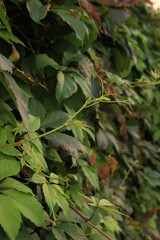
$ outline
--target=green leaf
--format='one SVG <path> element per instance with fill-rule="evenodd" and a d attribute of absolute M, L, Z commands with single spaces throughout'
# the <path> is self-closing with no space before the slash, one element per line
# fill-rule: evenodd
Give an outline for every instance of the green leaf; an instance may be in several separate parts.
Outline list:
<path fill-rule="evenodd" d="M 1 180 L 9 176 L 16 175 L 20 170 L 20 163 L 16 160 L 13 158 L 7 156 L 2 159 L 0 159 L 0 180 Z"/>
<path fill-rule="evenodd" d="M 65 51 L 63 55 L 62 61 L 63 65 L 67 66 L 70 62 L 81 61 L 84 57 L 80 51 L 73 52 L 69 51 Z"/>
<path fill-rule="evenodd" d="M 14 66 L 6 57 L 1 54 L 0 55 L 0 70 L 4 71 L 8 71 L 8 72 L 12 73 Z"/>
<path fill-rule="evenodd" d="M 57 228 L 52 228 L 52 232 L 56 239 L 59 240 L 67 240 L 66 236 L 64 232 L 64 230 Z"/>
<path fill-rule="evenodd" d="M 0 223 L 4 230 L 7 234 L 11 240 L 15 240 L 16 237 L 20 228 L 21 219 L 20 212 L 9 198 L 1 194 L 0 195 Z"/>
<path fill-rule="evenodd" d="M 17 149 L 15 147 L 9 146 L 10 147 L 6 147 L 0 148 L 0 152 L 1 152 L 7 155 L 12 156 L 20 156 L 21 154 L 21 152 Z"/>
<path fill-rule="evenodd" d="M 34 21 L 38 23 L 41 22 L 39 21 L 46 17 L 47 13 L 49 10 L 49 6 L 50 6 L 49 4 L 45 5 L 41 5 L 43 4 L 38 0 L 29 0 L 27 3 L 27 8 L 29 12 L 30 16 L 32 19 Z"/>
<path fill-rule="evenodd" d="M 113 207 L 114 205 L 112 203 L 105 199 L 101 199 L 98 204 L 98 207 L 104 206 L 108 206 Z"/>
<path fill-rule="evenodd" d="M 31 115 L 29 115 L 29 121 L 30 131 L 33 132 L 39 129 L 40 127 L 40 117 L 36 117 Z"/>
<path fill-rule="evenodd" d="M 29 102 L 28 106 L 29 110 L 29 113 L 32 115 L 36 117 L 40 117 L 41 121 L 43 120 L 46 113 L 46 111 L 44 107 L 38 99 L 34 98 L 32 98 Z"/>
<path fill-rule="evenodd" d="M 77 90 L 77 86 L 74 80 L 71 76 L 70 74 L 65 74 L 64 76 L 63 72 L 59 71 L 57 77 L 58 82 L 56 88 L 56 98 L 59 103 L 64 99 L 68 98 L 69 97 L 74 94 Z"/>
<path fill-rule="evenodd" d="M 22 226 L 17 237 L 16 236 L 16 240 L 23 240 L 21 239 L 28 240 L 33 240 L 33 239 L 28 230 L 27 231 L 27 227 L 26 229 L 22 224 Z"/>
<path fill-rule="evenodd" d="M 28 181 L 38 184 L 42 184 L 46 182 L 46 180 L 44 176 L 41 174 L 35 173 L 31 176 L 33 177 L 28 180 Z"/>
<path fill-rule="evenodd" d="M 71 188 L 69 190 L 72 198 L 76 205 L 77 206 L 81 209 L 83 208 L 84 204 L 84 196 L 83 198 L 84 193 L 79 184 L 75 185 L 72 184 Z"/>
<path fill-rule="evenodd" d="M 0 128 L 0 137 L 1 135 L 0 140 L 0 145 L 2 145 L 6 143 L 7 139 L 7 130 L 4 128 Z"/>
<path fill-rule="evenodd" d="M 10 26 L 6 17 L 6 13 L 4 8 L 3 5 L 4 7 L 3 3 L 0 3 L 0 18 L 2 22 L 6 28 L 9 33 L 12 34 L 12 31 Z"/>
<path fill-rule="evenodd" d="M 53 198 L 52 194 L 49 189 L 50 189 L 49 185 L 46 183 L 44 183 L 42 187 L 44 196 L 45 198 L 45 200 L 48 206 L 50 211 L 50 215 L 53 214 L 55 205 L 56 204 L 56 200 Z"/>
<path fill-rule="evenodd" d="M 126 9 L 125 8 L 123 9 L 109 8 L 109 13 L 112 19 L 116 24 L 120 26 L 121 25 L 125 22 L 126 18 L 127 20 L 130 15 Z"/>
<path fill-rule="evenodd" d="M 7 105 L 4 101 L 0 101 L 0 112 L 2 113 L 1 116 L 3 113 L 3 117 L 5 121 L 10 123 L 14 126 L 16 126 L 17 122 L 15 117 L 13 113 L 12 114 L 12 109 L 10 108 L 8 104 Z M 1 74 L 0 76 L 0 82 L 1 80 Z"/>
<path fill-rule="evenodd" d="M 78 140 L 71 136 L 61 133 L 57 133 L 59 132 L 51 134 L 47 136 L 46 135 L 46 139 L 52 142 L 55 146 L 60 147 L 65 150 L 69 152 L 73 157 L 78 158 L 78 152 L 81 152 L 86 153 L 86 151 L 84 147 Z"/>
<path fill-rule="evenodd" d="M 53 207 L 55 206 L 56 202 L 58 206 L 62 209 L 65 216 L 67 217 L 69 209 L 69 207 L 68 203 L 65 198 L 64 195 L 63 191 L 58 185 L 48 184 L 50 183 L 43 185 L 43 190 L 46 202 L 50 209 L 50 213 L 54 212 L 53 211 Z"/>
<path fill-rule="evenodd" d="M 62 163 L 62 160 L 60 156 L 56 150 L 52 148 L 53 149 L 48 149 L 47 151 L 47 155 L 49 158 L 50 159 L 60 163 Z"/>
<path fill-rule="evenodd" d="M 41 127 L 44 128 L 50 127 L 52 128 L 56 128 L 64 124 L 70 117 L 70 115 L 62 111 L 54 111 L 49 113 L 45 116 L 45 117 L 41 123 Z"/>
<path fill-rule="evenodd" d="M 36 62 L 37 70 L 43 74 L 44 74 L 44 68 L 48 66 L 50 66 L 57 70 L 61 67 L 53 60 L 53 59 L 49 57 L 45 54 L 38 54 L 40 55 L 36 55 L 36 60 L 35 58 Z"/>
<path fill-rule="evenodd" d="M 154 141 L 158 141 L 160 138 L 160 130 L 156 130 L 153 135 L 153 137 Z"/>
<path fill-rule="evenodd" d="M 82 90 L 83 94 L 88 98 L 92 95 L 91 94 L 89 87 L 86 82 L 84 78 L 83 77 L 78 75 L 79 74 L 73 73 L 71 73 L 72 76 L 76 82 Z"/>
<path fill-rule="evenodd" d="M 6 72 L 4 72 L 3 75 L 9 89 L 12 91 L 13 95 L 11 96 L 12 98 L 14 94 L 14 96 L 13 100 L 16 100 L 17 106 L 18 109 L 22 118 L 27 129 L 28 130 L 29 130 L 29 126 L 28 111 L 27 105 L 25 101 L 21 91 L 19 87 L 16 82 L 10 74 Z"/>
<path fill-rule="evenodd" d="M 105 216 L 103 220 L 102 218 L 102 221 L 104 224 L 107 230 L 109 231 L 118 233 L 122 231 L 123 230 L 119 227 L 118 223 L 113 217 L 109 216 Z"/>
<path fill-rule="evenodd" d="M 52 11 L 56 13 L 73 29 L 76 34 L 77 38 L 82 41 L 84 41 L 85 35 L 85 26 L 83 22 L 79 19 L 74 16 L 76 15 L 73 15 L 73 12 L 75 12 L 77 16 L 78 14 L 78 12 L 74 10 L 72 12 L 72 9 L 70 8 L 63 9 L 63 5 L 61 8 L 55 7 L 51 9 Z"/>
<path fill-rule="evenodd" d="M 17 37 L 12 34 L 11 34 L 5 30 L 1 30 L 0 33 L 0 38 L 1 38 L 8 43 L 12 45 L 13 45 L 13 42 L 20 44 L 23 46 L 25 46 L 25 44 Z"/>
<path fill-rule="evenodd" d="M 83 232 L 81 228 L 80 227 L 78 228 L 79 230 L 78 232 L 76 225 L 73 223 L 66 223 L 68 222 L 64 223 L 60 225 L 63 230 L 73 239 L 77 239 L 78 238 L 80 240 L 87 240 L 87 238 L 84 234 L 84 236 L 82 236 L 79 234 L 79 231 L 82 232 Z"/>
<path fill-rule="evenodd" d="M 80 164 L 82 168 L 82 170 L 84 174 L 89 181 L 95 188 L 99 190 L 99 183 L 97 175 L 88 164 L 88 163 L 82 160 L 80 160 Z"/>
<path fill-rule="evenodd" d="M 1 30 L 0 33 L 0 38 L 7 42 L 7 43 L 12 44 L 10 40 L 10 36 L 11 35 L 7 36 L 7 31 L 3 30 Z"/>
<path fill-rule="evenodd" d="M 29 187 L 22 183 L 12 178 L 9 178 L 9 177 L 3 181 L 0 185 L 0 187 L 2 190 L 5 189 L 15 189 L 21 192 L 27 193 L 31 193 L 29 194 L 33 195 L 33 193 L 31 189 Z"/>
<path fill-rule="evenodd" d="M 24 158 L 25 161 L 34 169 L 38 170 L 38 171 L 42 170 L 46 172 L 48 172 L 48 167 L 45 159 L 44 158 L 43 154 L 40 152 L 39 151 L 35 145 L 34 145 L 31 147 L 30 143 L 24 143 L 23 147 L 26 154 L 23 158 Z"/>
<path fill-rule="evenodd" d="M 9 197 L 16 207 L 20 210 L 22 214 L 37 226 L 41 227 L 45 227 L 44 219 L 43 214 L 43 208 L 40 203 L 39 203 L 35 197 L 29 194 L 17 191 L 18 190 L 4 190 L 3 193 L 4 194 Z"/>
<path fill-rule="evenodd" d="M 144 177 L 152 187 L 160 186 L 160 173 L 158 171 L 154 170 L 149 167 L 145 167 L 144 170 Z"/>

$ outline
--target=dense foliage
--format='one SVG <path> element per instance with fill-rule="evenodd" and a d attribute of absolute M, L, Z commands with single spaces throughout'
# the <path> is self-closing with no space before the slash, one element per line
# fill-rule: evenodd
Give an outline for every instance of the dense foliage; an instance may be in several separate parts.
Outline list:
<path fill-rule="evenodd" d="M 16 0 L 4 1 L 0 0 L 0 141 L 0 239 L 24 240 L 54 240 L 77 239 L 82 240 L 117 239 L 138 240 L 151 239 L 156 240 L 160 239 L 160 216 L 159 212 L 160 198 L 160 150 L 159 146 L 160 138 L 160 95 L 159 90 L 160 76 L 158 72 L 160 68 L 160 18 L 145 1 L 114 1 L 96 0 L 92 1 L 84 0 L 69 0 L 63 1 L 41 0 Z"/>

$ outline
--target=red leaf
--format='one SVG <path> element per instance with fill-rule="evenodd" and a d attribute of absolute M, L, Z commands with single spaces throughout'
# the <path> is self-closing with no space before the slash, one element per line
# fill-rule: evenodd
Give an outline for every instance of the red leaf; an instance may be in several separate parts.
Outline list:
<path fill-rule="evenodd" d="M 108 156 L 109 161 L 110 159 L 111 164 L 112 178 L 114 175 L 114 173 L 117 169 L 118 171 L 119 165 L 118 167 L 118 162 L 114 157 Z"/>
<path fill-rule="evenodd" d="M 89 13 L 90 12 L 94 18 L 98 21 L 99 25 L 101 24 L 100 19 L 99 13 L 98 13 L 93 5 L 88 2 L 88 0 L 82 0 L 81 3 L 83 8 L 87 9 Z"/>
<path fill-rule="evenodd" d="M 104 167 L 104 164 L 99 170 L 99 171 L 98 175 L 101 180 L 102 180 L 106 177 L 108 176 L 110 169 L 110 167 L 107 163 Z"/>
<path fill-rule="evenodd" d="M 94 152 L 93 151 L 89 158 L 89 162 L 91 166 L 95 166 L 94 165 L 96 161 L 96 153 Z"/>

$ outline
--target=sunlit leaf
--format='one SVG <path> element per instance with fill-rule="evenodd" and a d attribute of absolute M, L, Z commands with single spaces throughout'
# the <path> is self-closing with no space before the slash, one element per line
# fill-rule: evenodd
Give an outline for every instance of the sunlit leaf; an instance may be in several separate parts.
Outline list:
<path fill-rule="evenodd" d="M 20 170 L 20 163 L 18 161 L 11 157 L 5 156 L 7 157 L 5 157 L 1 159 L 0 160 L 0 180 L 1 180 L 9 176 L 11 176 L 17 174 Z"/>
<path fill-rule="evenodd" d="M 17 207 L 13 204 L 12 200 L 8 198 L 8 197 L 1 194 L 0 195 L 0 210 L 1 214 L 0 215 L 0 224 L 11 240 L 15 240 L 15 239 L 18 234 L 18 232 L 20 228 L 21 218 L 20 212 Z"/>
<path fill-rule="evenodd" d="M 29 194 L 17 191 L 18 190 L 4 190 L 3 193 L 4 194 L 11 200 L 19 211 L 21 211 L 22 214 L 37 226 L 41 227 L 45 227 L 44 219 L 43 214 L 43 208 L 42 206 L 35 197 Z"/>

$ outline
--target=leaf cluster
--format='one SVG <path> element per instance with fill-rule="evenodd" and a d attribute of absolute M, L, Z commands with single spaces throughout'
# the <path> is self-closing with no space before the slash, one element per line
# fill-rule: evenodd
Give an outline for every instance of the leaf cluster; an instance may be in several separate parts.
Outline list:
<path fill-rule="evenodd" d="M 0 239 L 20 240 L 25 239 L 61 240 L 70 239 L 90 240 L 99 239 L 159 239 L 160 170 L 159 157 L 160 125 L 160 104 L 159 89 L 160 45 L 159 14 L 154 12 L 151 7 L 141 1 L 130 1 L 127 6 L 125 0 L 123 4 L 110 4 L 100 0 L 92 1 L 85 0 L 75 1 L 5 0 L 0 2 L 0 84 L 1 88 L 0 103 Z"/>

